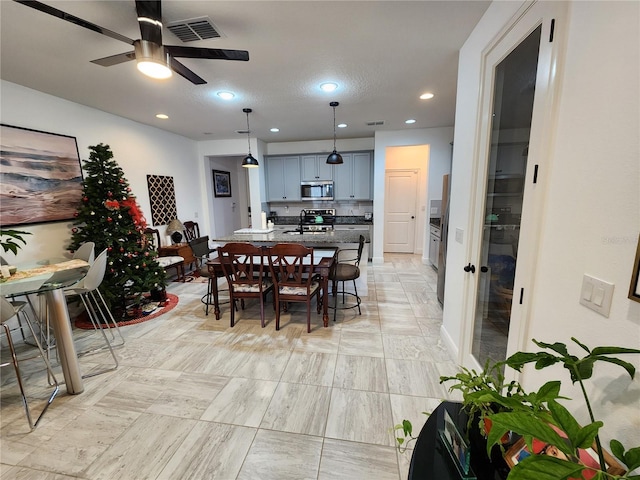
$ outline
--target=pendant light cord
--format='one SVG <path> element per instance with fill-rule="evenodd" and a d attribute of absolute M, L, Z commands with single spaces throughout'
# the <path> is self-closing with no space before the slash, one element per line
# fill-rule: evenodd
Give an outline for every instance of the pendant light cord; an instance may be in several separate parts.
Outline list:
<path fill-rule="evenodd" d="M 333 118 L 334 136 L 334 153 L 336 150 L 336 108 L 337 107 L 333 106 Z"/>
<path fill-rule="evenodd" d="M 246 112 L 247 124 L 247 132 L 248 146 L 249 156 L 251 156 L 250 140 L 250 136 L 249 117 L 249 112 Z M 335 124 L 335 119 L 334 122 Z"/>

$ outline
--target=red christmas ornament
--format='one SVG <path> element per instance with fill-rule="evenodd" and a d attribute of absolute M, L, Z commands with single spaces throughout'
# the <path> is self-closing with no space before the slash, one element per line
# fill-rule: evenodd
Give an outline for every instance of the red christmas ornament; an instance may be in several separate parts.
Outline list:
<path fill-rule="evenodd" d="M 109 191 L 107 194 L 107 195 L 110 199 L 113 195 L 113 193 Z"/>
<path fill-rule="evenodd" d="M 120 253 L 123 253 L 125 251 L 123 247 L 120 248 Z"/>
<path fill-rule="evenodd" d="M 75 227 L 72 228 L 72 233 L 77 233 L 78 229 Z"/>
<path fill-rule="evenodd" d="M 85 196 L 84 198 L 83 196 L 83 201 L 86 202 L 88 202 L 89 198 Z"/>
<path fill-rule="evenodd" d="M 74 217 L 78 217 L 79 213 L 77 210 L 75 213 L 74 211 Z"/>
<path fill-rule="evenodd" d="M 108 252 L 111 252 L 113 248 L 111 247 L 109 247 L 107 248 Z"/>
<path fill-rule="evenodd" d="M 124 183 L 124 179 L 120 178 L 119 181 L 119 183 L 122 183 L 120 184 Z"/>
<path fill-rule="evenodd" d="M 111 217 L 107 217 L 107 221 L 110 222 L 112 222 L 113 221 Z"/>

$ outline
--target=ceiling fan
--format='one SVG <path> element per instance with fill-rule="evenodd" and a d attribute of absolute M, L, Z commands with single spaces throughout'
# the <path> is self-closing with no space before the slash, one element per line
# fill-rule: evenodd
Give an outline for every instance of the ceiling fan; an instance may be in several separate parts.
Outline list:
<path fill-rule="evenodd" d="M 53 7 L 37 1 L 21 0 L 13 0 L 19 3 L 90 30 L 134 46 L 133 51 L 97 59 L 91 62 L 104 66 L 110 66 L 136 59 L 139 70 L 149 76 L 156 78 L 166 78 L 171 75 L 171 70 L 197 85 L 208 83 L 175 58 L 190 58 L 249 61 L 248 51 L 164 45 L 162 39 L 161 1 L 136 0 L 136 8 L 141 35 L 140 39 L 134 40 Z"/>

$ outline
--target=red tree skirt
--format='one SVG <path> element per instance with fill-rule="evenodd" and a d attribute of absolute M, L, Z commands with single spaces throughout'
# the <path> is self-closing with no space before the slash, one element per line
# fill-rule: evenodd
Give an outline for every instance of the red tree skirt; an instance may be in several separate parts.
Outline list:
<path fill-rule="evenodd" d="M 164 303 L 165 303 L 164 307 L 159 308 L 147 315 L 142 315 L 139 317 L 134 319 L 118 322 L 117 323 L 118 326 L 126 326 L 141 323 L 156 318 L 170 311 L 177 306 L 179 299 L 177 295 L 167 293 L 167 298 Z M 94 328 L 85 311 L 81 316 L 76 319 L 74 324 L 76 328 L 88 330 Z M 107 325 L 109 326 L 101 325 L 104 327 L 112 328 L 113 324 Z"/>

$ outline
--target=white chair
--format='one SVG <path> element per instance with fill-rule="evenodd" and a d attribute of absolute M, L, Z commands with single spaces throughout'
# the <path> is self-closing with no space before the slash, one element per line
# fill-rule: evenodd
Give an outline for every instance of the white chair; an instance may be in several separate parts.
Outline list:
<path fill-rule="evenodd" d="M 75 251 L 73 255 L 73 259 L 79 259 L 87 261 L 90 265 L 94 263 L 95 257 L 95 242 L 85 242 Z"/>
<path fill-rule="evenodd" d="M 8 345 L 11 355 L 11 361 L 0 364 L 1 368 L 9 365 L 13 365 L 21 395 L 23 404 L 28 422 L 31 430 L 35 429 L 55 397 L 59 390 L 59 386 L 48 360 L 34 331 L 30 320 L 24 308 L 27 304 L 23 302 L 10 303 L 5 297 L 0 297 L 0 317 L 2 328 L 7 339 Z M 24 361 L 30 358 L 37 358 L 41 357 L 47 369 L 47 373 L 52 382 L 53 391 L 49 397 L 46 404 L 34 423 L 33 421 L 22 378 L 20 371 L 19 361 Z M 8 320 L 21 314 L 24 314 L 25 322 L 29 329 L 33 338 L 35 345 L 38 349 L 39 355 L 26 358 L 18 359 L 17 353 L 11 335 L 12 330 L 8 324 Z"/>
<path fill-rule="evenodd" d="M 95 330 L 100 332 L 105 342 L 105 345 L 109 350 L 115 362 L 115 366 L 109 369 L 85 375 L 84 378 L 94 376 L 107 371 L 114 370 L 118 367 L 118 360 L 112 347 L 123 345 L 125 341 L 118 326 L 113 317 L 99 289 L 105 275 L 107 262 L 107 248 L 100 253 L 91 266 L 86 276 L 77 284 L 64 289 L 65 296 L 79 296 L 83 303 L 90 320 Z M 110 331 L 112 340 L 110 340 L 105 333 L 105 328 L 109 330 L 115 330 L 121 339 L 120 343 L 115 343 L 115 335 Z M 81 352 L 81 355 L 105 349 L 101 347 L 99 348 Z"/>

